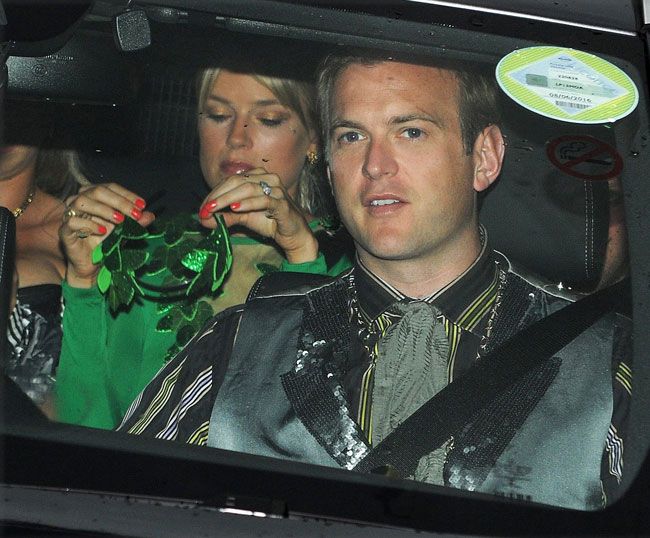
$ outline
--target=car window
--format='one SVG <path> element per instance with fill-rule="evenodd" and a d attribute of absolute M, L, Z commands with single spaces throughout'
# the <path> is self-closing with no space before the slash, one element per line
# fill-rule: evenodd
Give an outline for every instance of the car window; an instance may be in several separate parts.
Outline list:
<path fill-rule="evenodd" d="M 91 287 L 76 287 L 69 255 L 58 266 L 64 281 L 60 306 L 47 322 L 61 328 L 56 349 L 35 373 L 14 362 L 9 375 L 72 441 L 78 435 L 148 449 L 150 436 L 167 440 L 180 457 L 228 460 L 230 450 L 254 455 L 253 464 L 289 470 L 293 461 L 317 478 L 342 467 L 357 481 L 392 480 L 391 487 L 433 494 L 557 506 L 583 511 L 601 510 L 623 497 L 643 464 L 647 448 L 647 363 L 643 337 L 648 223 L 644 199 L 647 164 L 647 92 L 644 42 L 626 28 L 625 12 L 612 32 L 478 11 L 406 1 L 393 10 L 361 5 L 326 8 L 309 2 L 262 2 L 237 9 L 186 5 L 166 8 L 145 3 L 126 9 L 107 1 L 94 4 L 57 44 L 16 42 L 8 51 L 8 83 L 4 105 L 4 169 L 15 148 L 32 147 L 56 155 L 66 180 L 55 182 L 55 169 L 42 170 L 38 186 L 52 197 L 65 249 L 93 239 L 86 253 L 94 268 Z M 451 229 L 449 210 L 476 214 L 477 247 L 470 261 L 431 296 L 442 351 L 441 385 L 426 397 L 408 393 L 416 379 L 434 375 L 421 350 L 388 367 L 381 364 L 384 338 L 405 315 L 383 310 L 389 299 L 423 298 L 396 290 L 373 271 L 375 256 L 355 204 L 372 211 L 406 205 L 423 209 L 401 220 L 428 249 L 441 230 Z M 478 375 L 465 398 L 455 397 L 407 434 L 420 440 L 427 429 L 442 431 L 434 450 L 420 452 L 414 465 L 384 454 L 360 476 L 354 467 L 431 396 L 471 376 L 477 360 L 502 388 L 486 397 Z M 307 268 L 274 232 L 211 215 L 236 215 L 249 206 L 286 198 L 317 240 L 323 269 Z M 600 314 L 598 303 L 538 329 L 538 321 L 614 286 Z M 354 54 L 366 59 L 338 71 L 327 94 L 325 78 L 314 91 L 325 58 Z M 8 341 L 21 350 L 34 341 L 34 335 L 13 327 Z M 317 295 L 327 286 L 308 272 L 340 283 L 340 296 Z M 307 191 L 282 179 L 307 173 L 314 186 Z M 231 194 L 217 185 L 243 179 L 247 192 Z M 384 397 L 391 428 L 380 433 L 378 418 Z M 435 96 L 412 89 L 434 74 Z M 458 174 L 474 178 L 472 194 L 464 197 Z M 391 348 L 395 353 L 419 344 L 406 336 Z M 300 91 L 280 80 L 285 75 L 312 89 Z M 29 295 L 18 294 L 18 308 L 29 308 Z M 541 358 L 524 370 L 522 355 Z M 30 203 L 21 199 L 18 212 L 28 216 Z M 393 173 L 395 183 L 371 191 Z M 302 151 L 296 165 L 290 163 L 291 151 Z M 107 200 L 123 193 L 123 207 Z M 410 452 L 415 443 L 390 450 Z M 276 223 L 276 206 L 265 215 Z M 573 33 L 568 43 L 557 36 Z"/>

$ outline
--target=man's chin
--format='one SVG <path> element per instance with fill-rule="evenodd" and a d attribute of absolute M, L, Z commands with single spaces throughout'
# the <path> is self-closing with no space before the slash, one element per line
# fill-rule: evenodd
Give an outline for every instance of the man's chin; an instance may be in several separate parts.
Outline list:
<path fill-rule="evenodd" d="M 385 242 L 381 244 L 369 244 L 364 246 L 357 244 L 357 249 L 362 260 L 393 261 L 403 261 L 411 258 L 411 253 L 405 247 L 404 242 L 393 242 L 387 243 Z"/>

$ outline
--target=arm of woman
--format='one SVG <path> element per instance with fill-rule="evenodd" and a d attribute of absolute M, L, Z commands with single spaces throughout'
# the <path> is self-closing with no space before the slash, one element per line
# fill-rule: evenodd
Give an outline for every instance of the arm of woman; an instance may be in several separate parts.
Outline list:
<path fill-rule="evenodd" d="M 123 311 L 116 315 L 111 314 L 106 301 L 96 287 L 87 289 L 75 288 L 64 282 L 63 293 L 65 304 L 63 319 L 63 338 L 59 367 L 57 371 L 56 406 L 57 420 L 90 427 L 111 429 L 117 426 L 135 397 L 163 365 L 165 353 L 175 340 L 176 334 L 156 331 L 156 324 L 160 317 L 156 302 L 146 301 L 133 303 L 128 311 Z"/>
<path fill-rule="evenodd" d="M 315 261 L 298 264 L 292 264 L 287 261 L 283 261 L 280 267 L 280 271 L 291 272 L 299 272 L 320 275 L 335 276 L 348 269 L 352 266 L 352 263 L 346 254 L 337 260 L 335 264 L 329 267 L 326 262 L 325 256 L 319 252 L 318 256 Z"/>
<path fill-rule="evenodd" d="M 59 233 L 68 260 L 66 278 L 63 284 L 64 309 L 62 350 L 57 371 L 56 416 L 60 421 L 101 428 L 113 428 L 121 418 L 124 408 L 141 387 L 137 385 L 138 374 L 145 359 L 142 355 L 145 343 L 145 326 L 142 321 L 147 319 L 137 306 L 117 316 L 111 316 L 104 298 L 94 284 L 99 267 L 91 262 L 92 251 L 128 213 L 145 226 L 153 220 L 153 214 L 142 210 L 145 202 L 135 194 L 115 184 L 86 186 L 78 195 L 68 199 L 67 215 Z"/>
<path fill-rule="evenodd" d="M 63 329 L 62 347 L 57 372 L 55 407 L 57 421 L 99 428 L 111 428 L 110 398 L 107 391 L 106 374 L 106 365 L 110 346 L 107 340 L 107 316 L 103 297 L 95 286 L 88 288 L 76 288 L 63 281 L 63 298 L 65 306 L 62 323 Z"/>
<path fill-rule="evenodd" d="M 317 231 L 316 229 L 319 225 L 319 221 L 315 220 L 309 224 L 319 245 L 318 255 L 315 260 L 309 262 L 292 264 L 286 258 L 280 266 L 280 271 L 291 272 L 299 272 L 313 274 L 332 276 L 336 276 L 351 267 L 354 256 L 354 245 L 346 232 L 343 228 L 332 234 L 323 229 Z"/>

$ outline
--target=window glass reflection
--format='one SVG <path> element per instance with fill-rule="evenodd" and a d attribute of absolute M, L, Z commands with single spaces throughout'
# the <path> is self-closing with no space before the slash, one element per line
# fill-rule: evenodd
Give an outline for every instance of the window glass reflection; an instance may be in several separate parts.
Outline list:
<path fill-rule="evenodd" d="M 126 70 L 134 83 L 133 98 L 115 107 L 90 106 L 89 118 L 114 117 L 125 139 L 97 142 L 97 133 L 74 112 L 68 118 L 72 140 L 47 143 L 75 158 L 71 178 L 81 183 L 51 199 L 52 225 L 40 226 L 57 245 L 54 284 L 62 281 L 63 310 L 52 311 L 60 345 L 49 341 L 50 414 L 63 422 L 355 471 L 376 472 L 431 484 L 578 509 L 600 509 L 620 494 L 632 377 L 631 320 L 627 313 L 608 311 L 525 371 L 500 356 L 502 344 L 585 296 L 623 281 L 629 270 L 623 201 L 624 171 L 602 178 L 621 155 L 613 125 L 575 125 L 545 118 L 509 99 L 496 85 L 493 66 L 406 55 L 391 51 L 355 51 L 240 36 L 221 55 L 198 66 Z M 487 397 L 479 380 L 493 375 L 490 360 L 513 378 Z M 439 421 L 407 426 L 419 407 L 440 400 Z M 9 121 L 9 137 L 40 147 L 26 124 Z M 588 144 L 602 144 L 615 151 L 582 159 L 579 169 L 565 164 L 589 153 Z M 381 449 L 402 436 L 415 441 L 387 456 Z M 23 101 L 18 93 L 10 97 L 8 117 L 18 117 Z M 15 319 L 31 334 L 39 334 L 37 323 Z M 5 148 L 0 164 L 6 168 L 11 151 Z M 251 55 L 251 45 L 274 45 Z M 20 183 L 29 196 L 33 180 Z"/>

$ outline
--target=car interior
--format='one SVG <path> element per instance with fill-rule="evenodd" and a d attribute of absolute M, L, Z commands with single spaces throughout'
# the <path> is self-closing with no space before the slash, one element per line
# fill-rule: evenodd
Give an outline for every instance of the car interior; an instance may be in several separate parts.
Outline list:
<path fill-rule="evenodd" d="M 454 535 L 633 534 L 649 526 L 646 495 L 650 493 L 650 368 L 647 323 L 650 318 L 650 251 L 648 115 L 647 50 L 644 33 L 605 27 L 593 12 L 581 23 L 582 13 L 570 9 L 566 19 L 544 17 L 522 2 L 523 15 L 496 9 L 502 2 L 328 2 L 257 0 L 234 2 L 199 0 L 67 1 L 65 7 L 5 1 L 1 57 L 7 68 L 1 95 L 4 144 L 29 144 L 44 128 L 57 148 L 78 150 L 84 175 L 93 183 L 117 182 L 147 198 L 154 213 L 194 213 L 207 193 L 198 160 L 196 72 L 230 51 L 268 49 L 313 66 L 330 51 L 358 47 L 464 60 L 493 73 L 499 61 L 514 50 L 543 44 L 587 51 L 622 69 L 639 91 L 638 105 L 626 116 L 611 122 L 568 122 L 546 117 L 499 93 L 507 155 L 500 178 L 480 199 L 480 219 L 494 248 L 529 270 L 550 291 L 582 297 L 616 282 L 603 281 L 611 262 L 628 277 L 631 300 L 620 309 L 634 325 L 634 389 L 629 417 L 634 427 L 626 446 L 625 490 L 620 499 L 601 512 L 581 512 L 411 482 L 180 444 L 48 421 L 6 375 L 1 386 L 4 517 L 9 535 L 66 531 L 120 535 L 172 535 L 187 530 L 231 529 L 233 533 L 327 533 L 357 535 L 419 531 Z M 14 218 L 0 207 L 0 352 L 4 349 L 13 273 Z M 625 215 L 626 243 L 614 261 L 610 257 L 611 230 L 622 207 Z M 624 11 L 616 24 L 629 24 Z"/>

